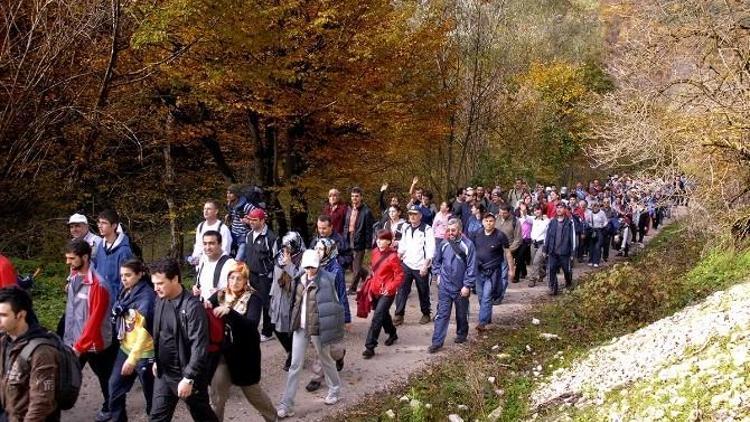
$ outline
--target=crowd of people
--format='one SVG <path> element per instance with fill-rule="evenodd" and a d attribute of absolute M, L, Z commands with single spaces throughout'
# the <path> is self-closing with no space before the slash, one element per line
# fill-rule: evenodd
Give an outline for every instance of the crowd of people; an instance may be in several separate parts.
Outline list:
<path fill-rule="evenodd" d="M 469 335 L 469 297 L 475 293 L 478 305 L 476 331 L 492 329 L 492 307 L 502 304 L 509 283 L 527 282 L 530 289 L 543 283 L 551 295 L 559 294 L 558 272 L 562 272 L 565 288 L 573 288 L 572 267 L 576 262 L 594 267 L 606 264 L 612 253 L 627 256 L 652 228 L 657 228 L 670 213 L 673 205 L 685 204 L 684 181 L 643 179 L 622 175 L 573 187 L 529 186 L 519 177 L 510 189 L 475 187 L 458 188 L 454 198 L 436 203 L 415 177 L 405 199 L 381 186 L 377 211 L 367 207 L 363 190 L 352 187 L 348 203 L 338 189 L 331 189 L 309 243 L 296 231 L 277 235 L 268 225 L 264 204 L 236 184 L 228 188 L 226 202 L 205 201 L 202 222 L 196 227 L 195 246 L 186 263 L 196 272 L 194 283 L 188 283 L 179 262 L 169 257 L 147 265 L 136 256 L 115 210 L 103 210 L 96 219 L 99 235 L 92 233 L 87 216 L 75 213 L 67 220 L 71 238 L 64 251 L 70 271 L 66 286 L 67 303 L 57 331 L 66 349 L 49 340 L 30 351 L 36 337 L 52 336 L 36 320 L 28 293 L 19 287 L 0 288 L 0 396 L 6 421 L 59 420 L 63 353 L 68 349 L 83 367 L 87 362 L 98 381 L 103 400 L 95 421 L 127 421 L 126 399 L 137 378 L 142 386 L 146 413 L 151 421 L 170 421 L 181 399 L 195 421 L 221 421 L 231 386 L 237 386 L 265 421 L 292 416 L 308 344 L 312 344 L 316 356 L 306 391 L 327 387 L 325 405 L 337 404 L 344 386 L 339 376 L 346 353 L 343 342 L 351 322 L 350 295 L 358 317 L 371 318 L 361 357 L 372 360 L 385 330 L 385 347 L 399 341 L 397 327 L 404 324 L 412 285 L 416 285 L 421 325 L 433 324 L 433 336 L 427 352 L 436 353 L 445 345 L 451 313 L 455 309 L 455 343 L 465 343 Z M 259 384 L 263 371 L 260 344 L 276 339 L 286 358 L 282 369 L 288 372 L 285 390 L 276 405 Z M 433 307 L 430 291 L 437 289 L 437 304 Z M 352 273 L 347 287 L 345 272 Z"/>

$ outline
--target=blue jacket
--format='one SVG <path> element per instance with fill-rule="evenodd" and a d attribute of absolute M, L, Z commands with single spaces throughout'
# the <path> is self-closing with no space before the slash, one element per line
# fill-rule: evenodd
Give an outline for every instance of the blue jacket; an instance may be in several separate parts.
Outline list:
<path fill-rule="evenodd" d="M 548 226 L 544 246 L 544 252 L 548 255 L 553 255 L 555 248 L 557 224 L 563 224 L 562 231 L 562 235 L 565 240 L 561 245 L 559 256 L 570 256 L 575 251 L 576 245 L 576 237 L 574 225 L 572 219 L 567 217 L 560 223 L 555 217 L 551 220 Z"/>
<path fill-rule="evenodd" d="M 126 261 L 134 257 L 127 234 L 119 233 L 113 245 L 110 248 L 105 245 L 106 241 L 103 239 L 101 243 L 97 246 L 97 252 L 92 262 L 98 274 L 102 276 L 105 286 L 109 290 L 111 298 L 117 298 L 122 287 L 120 280 L 120 266 Z"/>
<path fill-rule="evenodd" d="M 477 271 L 476 252 L 473 243 L 467 238 L 462 236 L 459 242 L 458 247 L 462 249 L 467 256 L 465 260 L 456 254 L 447 239 L 441 243 L 440 247 L 436 249 L 435 255 L 432 264 L 433 274 L 440 276 L 440 283 L 439 290 L 451 294 L 458 294 L 462 287 L 472 288 L 475 284 Z"/>
<path fill-rule="evenodd" d="M 335 286 L 338 298 L 344 309 L 345 323 L 351 323 L 351 317 L 350 308 L 347 296 L 346 287 L 343 268 L 336 259 L 332 259 L 327 263 L 323 269 L 333 275 L 335 279 Z"/>

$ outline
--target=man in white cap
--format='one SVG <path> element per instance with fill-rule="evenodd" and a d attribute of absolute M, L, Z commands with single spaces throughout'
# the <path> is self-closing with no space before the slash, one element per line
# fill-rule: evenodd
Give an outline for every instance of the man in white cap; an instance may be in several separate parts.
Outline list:
<path fill-rule="evenodd" d="M 99 244 L 102 242 L 102 238 L 90 231 L 88 221 L 86 216 L 80 213 L 76 213 L 69 217 L 68 224 L 70 234 L 72 239 L 81 239 L 87 242 L 91 246 L 92 252 L 91 260 L 95 255 Z"/>

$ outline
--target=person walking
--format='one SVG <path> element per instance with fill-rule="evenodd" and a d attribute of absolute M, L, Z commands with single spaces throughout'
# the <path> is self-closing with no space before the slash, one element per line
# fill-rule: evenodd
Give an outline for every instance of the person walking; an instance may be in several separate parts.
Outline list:
<path fill-rule="evenodd" d="M 56 398 L 56 381 L 59 376 L 60 350 L 48 343 L 42 343 L 35 347 L 26 361 L 22 356 L 32 341 L 41 338 L 47 338 L 51 335 L 39 325 L 33 311 L 31 297 L 24 290 L 14 287 L 0 288 L 0 329 L 4 334 L 0 340 L 0 402 L 5 413 L 1 415 L 3 421 L 14 422 L 28 421 L 55 422 L 60 421 L 60 412 Z"/>
<path fill-rule="evenodd" d="M 167 422 L 172 420 L 177 403 L 182 398 L 195 422 L 219 422 L 210 405 L 208 396 L 209 370 L 208 348 L 209 342 L 209 332 L 206 312 L 200 300 L 185 289 L 182 284 L 179 265 L 175 259 L 166 258 L 152 264 L 150 268 L 151 277 L 157 297 L 154 313 L 153 335 L 155 361 L 152 369 L 155 377 L 153 400 L 149 421 L 154 422 Z"/>
<path fill-rule="evenodd" d="M 292 291 L 294 279 L 300 273 L 300 264 L 305 247 L 304 242 L 300 234 L 296 232 L 288 232 L 282 239 L 281 248 L 275 259 L 274 277 L 270 293 L 270 299 L 269 312 L 276 336 L 286 352 L 286 359 L 282 369 L 287 372 L 291 364 L 292 342 L 291 317 Z"/>
<path fill-rule="evenodd" d="M 95 259 L 98 246 L 102 241 L 101 237 L 93 233 L 90 229 L 87 217 L 83 214 L 75 213 L 69 217 L 68 224 L 71 239 L 79 238 L 85 240 L 90 246 L 92 250 L 92 261 Z"/>
<path fill-rule="evenodd" d="M 263 321 L 261 331 L 261 342 L 272 340 L 274 331 L 269 312 L 271 282 L 273 281 L 274 259 L 278 252 L 278 236 L 266 225 L 266 213 L 260 208 L 255 208 L 246 216 L 246 221 L 251 229 L 247 234 L 245 253 L 238 261 L 246 262 L 251 272 L 251 284 L 263 300 Z"/>
<path fill-rule="evenodd" d="M 432 344 L 428 348 L 428 353 L 435 353 L 443 347 L 448 328 L 452 307 L 456 307 L 456 334 L 455 343 L 465 343 L 468 335 L 468 298 L 476 280 L 477 265 L 475 248 L 472 242 L 462 236 L 462 222 L 456 218 L 452 218 L 448 223 L 445 240 L 435 255 L 433 262 L 433 275 L 437 276 L 438 290 L 438 304 L 432 340 Z"/>
<path fill-rule="evenodd" d="M 543 246 L 546 236 L 549 220 L 544 212 L 544 206 L 537 204 L 533 210 L 534 215 L 530 237 L 531 243 L 531 258 L 532 264 L 531 277 L 528 284 L 529 287 L 535 287 L 537 283 L 541 283 L 545 280 L 546 274 L 546 259 Z"/>
<path fill-rule="evenodd" d="M 409 225 L 404 228 L 398 247 L 398 254 L 403 263 L 404 280 L 396 296 L 396 307 L 393 322 L 397 326 L 403 323 L 407 301 L 412 287 L 412 283 L 416 282 L 422 316 L 419 324 L 428 324 L 431 320 L 431 308 L 429 288 L 429 275 L 432 259 L 435 253 L 435 238 L 432 228 L 421 221 L 422 214 L 418 206 L 413 205 L 408 211 Z"/>
<path fill-rule="evenodd" d="M 353 257 L 352 265 L 353 279 L 347 294 L 356 295 L 358 283 L 367 277 L 367 271 L 363 266 L 364 257 L 367 250 L 372 248 L 373 226 L 375 222 L 373 215 L 369 208 L 363 202 L 363 192 L 360 188 L 356 187 L 351 190 L 351 205 L 347 210 L 344 225 L 346 243 L 349 244 Z"/>
<path fill-rule="evenodd" d="M 571 263 L 571 259 L 576 247 L 576 236 L 573 223 L 567 215 L 567 212 L 563 203 L 556 204 L 556 217 L 550 221 L 543 246 L 545 254 L 548 260 L 548 272 L 549 278 L 548 285 L 550 295 L 557 295 L 559 292 L 557 277 L 558 270 L 562 269 L 565 280 L 565 286 L 572 289 L 573 285 Z"/>
<path fill-rule="evenodd" d="M 154 378 L 151 368 L 154 362 L 153 323 L 153 314 L 155 295 L 148 272 L 143 262 L 138 259 L 131 259 L 121 265 L 120 272 L 123 288 L 112 306 L 111 319 L 120 345 L 109 381 L 109 404 L 112 422 L 124 422 L 128 420 L 126 405 L 126 397 L 137 378 L 141 382 L 145 402 L 146 415 L 151 413 Z"/>
<path fill-rule="evenodd" d="M 276 421 L 276 411 L 270 398 L 259 384 L 261 377 L 261 354 L 258 327 L 262 312 L 263 300 L 250 285 L 249 280 L 250 273 L 245 263 L 235 263 L 230 270 L 226 287 L 215 292 L 206 303 L 216 317 L 222 319 L 225 325 L 225 335 L 220 357 L 210 385 L 210 400 L 212 408 L 218 420 L 223 422 L 225 405 L 229 395 L 229 390 L 232 385 L 239 386 L 249 404 L 258 410 L 265 421 Z"/>
<path fill-rule="evenodd" d="M 98 245 L 96 254 L 92 252 L 92 257 L 91 261 L 96 270 L 102 277 L 105 282 L 110 294 L 111 299 L 117 297 L 121 288 L 120 275 L 120 267 L 122 263 L 134 257 L 128 236 L 122 231 L 118 229 L 120 222 L 120 218 L 116 211 L 108 209 L 102 211 L 98 216 L 98 228 L 102 238 L 102 242 Z"/>
<path fill-rule="evenodd" d="M 301 263 L 304 273 L 295 281 L 292 311 L 293 346 L 292 359 L 285 390 L 280 403 L 277 408 L 277 417 L 282 418 L 294 416 L 294 403 L 306 350 L 308 343 L 312 343 L 323 365 L 328 391 L 323 403 L 330 405 L 336 404 L 340 398 L 341 383 L 334 361 L 330 354 L 330 345 L 342 340 L 344 336 L 344 308 L 338 301 L 333 274 L 319 270 L 320 258 L 315 250 L 305 250 Z"/>
<path fill-rule="evenodd" d="M 206 232 L 215 231 L 221 235 L 221 249 L 225 255 L 230 256 L 232 248 L 232 236 L 229 227 L 218 218 L 219 206 L 218 202 L 214 200 L 207 200 L 203 207 L 203 214 L 204 220 L 196 226 L 195 236 L 195 240 L 192 253 L 189 259 L 190 264 L 196 267 L 200 265 L 204 252 L 203 236 Z"/>
<path fill-rule="evenodd" d="M 373 315 L 365 344 L 365 349 L 362 354 L 363 358 L 370 360 L 374 355 L 381 329 L 385 330 L 388 337 L 385 341 L 386 346 L 392 346 L 398 338 L 396 328 L 391 318 L 389 310 L 400 287 L 404 281 L 404 271 L 397 252 L 392 248 L 393 234 L 388 230 L 380 229 L 377 234 L 377 248 L 373 250 L 372 260 L 373 261 L 369 293 L 372 298 Z"/>

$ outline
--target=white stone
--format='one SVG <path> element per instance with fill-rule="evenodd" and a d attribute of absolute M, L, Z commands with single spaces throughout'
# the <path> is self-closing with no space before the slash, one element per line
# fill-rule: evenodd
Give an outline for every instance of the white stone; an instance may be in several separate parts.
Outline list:
<path fill-rule="evenodd" d="M 406 395 L 403 396 L 399 398 L 400 402 L 405 403 L 410 401 L 410 398 Z"/>
<path fill-rule="evenodd" d="M 462 418 L 459 415 L 455 414 L 450 414 L 448 417 L 449 422 L 464 422 Z"/>
<path fill-rule="evenodd" d="M 432 408 L 432 404 L 430 403 L 426 403 L 425 406 L 426 409 L 430 409 Z"/>
<path fill-rule="evenodd" d="M 496 380 L 496 378 L 494 377 L 488 377 L 487 380 L 490 384 L 494 384 Z"/>
<path fill-rule="evenodd" d="M 541 321 L 539 319 L 535 318 L 534 317 L 531 321 L 532 324 L 535 325 L 540 325 L 541 323 Z"/>
<path fill-rule="evenodd" d="M 394 411 L 391 409 L 390 409 L 385 412 L 385 416 L 389 418 L 390 419 L 395 419 L 396 416 Z"/>
<path fill-rule="evenodd" d="M 409 403 L 410 407 L 413 409 L 418 409 L 422 404 L 419 400 L 415 399 L 411 399 L 411 400 Z"/>
<path fill-rule="evenodd" d="M 547 340 L 553 340 L 561 338 L 556 334 L 548 333 L 541 333 L 540 336 L 540 338 Z"/>
<path fill-rule="evenodd" d="M 502 416 L 503 412 L 503 407 L 499 406 L 487 415 L 486 420 L 490 422 L 495 422 L 499 420 Z"/>
<path fill-rule="evenodd" d="M 457 407 L 459 411 L 465 411 L 469 410 L 468 406 L 463 404 L 459 404 Z"/>
<path fill-rule="evenodd" d="M 494 351 L 499 349 L 500 347 L 500 346 L 496 344 L 497 345 L 492 346 L 491 350 L 493 350 Z"/>

